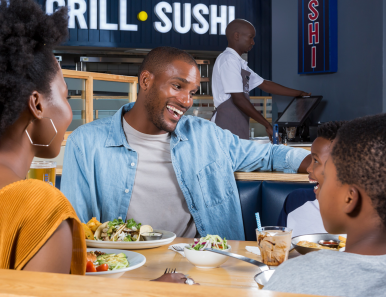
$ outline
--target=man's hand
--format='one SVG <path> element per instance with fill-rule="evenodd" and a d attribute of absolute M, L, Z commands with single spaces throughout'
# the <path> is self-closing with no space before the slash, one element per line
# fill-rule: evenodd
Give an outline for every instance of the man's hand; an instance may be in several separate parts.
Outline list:
<path fill-rule="evenodd" d="M 307 93 L 303 91 L 300 91 L 300 93 L 299 97 L 310 96 L 311 96 L 311 93 Z"/>
<path fill-rule="evenodd" d="M 248 116 L 253 119 L 257 122 L 265 127 L 266 127 L 268 136 L 269 136 L 272 141 L 272 138 L 273 132 L 270 124 L 263 116 L 260 111 L 257 111 L 250 101 L 245 97 L 244 93 L 231 93 L 231 98 L 236 107 L 246 114 Z M 269 128 L 271 132 L 269 134 Z"/>
<path fill-rule="evenodd" d="M 151 281 L 166 282 L 177 283 L 184 284 L 187 279 L 187 278 L 184 274 L 180 273 L 165 273 L 160 277 L 156 279 L 155 279 Z M 199 285 L 198 283 L 194 283 L 194 285 Z"/>
<path fill-rule="evenodd" d="M 306 156 L 305 158 L 300 165 L 298 169 L 298 173 L 307 173 L 307 169 L 311 163 L 311 155 Z"/>
<path fill-rule="evenodd" d="M 271 125 L 267 125 L 266 128 L 266 132 L 269 137 L 270 141 L 274 140 L 273 139 L 273 129 Z"/>

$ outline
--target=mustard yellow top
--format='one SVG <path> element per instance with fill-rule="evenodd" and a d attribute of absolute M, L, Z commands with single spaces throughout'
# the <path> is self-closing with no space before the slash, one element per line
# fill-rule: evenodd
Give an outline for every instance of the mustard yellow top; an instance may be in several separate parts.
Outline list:
<path fill-rule="evenodd" d="M 73 246 L 71 268 L 71 274 L 85 275 L 87 254 L 84 232 L 80 222 L 73 208 L 70 203 L 60 191 L 54 187 L 42 181 L 30 179 L 13 183 L 1 189 L 0 190 L 0 269 L 12 269 L 21 270 L 34 256 L 50 237 L 64 220 L 68 219 L 72 219 L 73 237 Z"/>

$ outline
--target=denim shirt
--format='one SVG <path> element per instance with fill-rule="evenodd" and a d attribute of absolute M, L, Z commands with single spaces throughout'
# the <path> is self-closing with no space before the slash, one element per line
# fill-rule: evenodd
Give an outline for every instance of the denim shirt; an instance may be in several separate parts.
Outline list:
<path fill-rule="evenodd" d="M 170 146 L 172 162 L 178 182 L 200 235 L 215 234 L 228 239 L 245 240 L 240 202 L 234 174 L 235 171 L 283 171 L 289 173 L 296 173 L 302 161 L 310 153 L 305 150 L 267 144 L 258 144 L 254 141 L 242 140 L 228 131 L 220 128 L 212 122 L 194 116 L 183 116 L 178 123 L 176 129 L 171 135 Z M 69 137 L 66 144 L 61 189 L 72 204 L 81 221 L 86 222 L 93 217 L 104 222 L 120 217 L 125 218 L 128 210 L 135 180 L 138 157 L 137 152 L 132 149 L 127 141 L 122 125 L 122 116 L 133 107 L 134 103 L 125 104 L 114 116 L 95 121 L 77 128 Z"/>

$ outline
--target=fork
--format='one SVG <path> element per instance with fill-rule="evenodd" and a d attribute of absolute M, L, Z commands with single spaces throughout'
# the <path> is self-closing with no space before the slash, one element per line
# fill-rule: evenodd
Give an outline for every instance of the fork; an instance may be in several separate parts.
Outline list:
<path fill-rule="evenodd" d="M 177 251 L 182 252 L 184 251 L 184 249 L 177 245 L 175 245 L 171 246 Z"/>
<path fill-rule="evenodd" d="M 171 268 L 166 268 L 165 272 L 164 273 L 164 274 L 171 273 L 176 273 L 176 269 L 173 270 L 173 268 L 169 269 Z"/>

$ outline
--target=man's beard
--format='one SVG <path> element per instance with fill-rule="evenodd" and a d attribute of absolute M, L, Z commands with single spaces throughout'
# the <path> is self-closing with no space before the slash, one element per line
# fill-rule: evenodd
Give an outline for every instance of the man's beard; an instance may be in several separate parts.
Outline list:
<path fill-rule="evenodd" d="M 164 109 L 160 110 L 157 110 L 157 103 L 160 101 L 157 95 L 157 93 L 154 87 L 152 87 L 149 91 L 149 92 L 146 96 L 145 108 L 146 108 L 148 115 L 149 118 L 154 125 L 160 130 L 167 131 L 165 132 L 171 133 L 175 130 L 176 126 L 172 128 L 167 123 L 165 120 L 163 112 L 164 112 Z"/>

